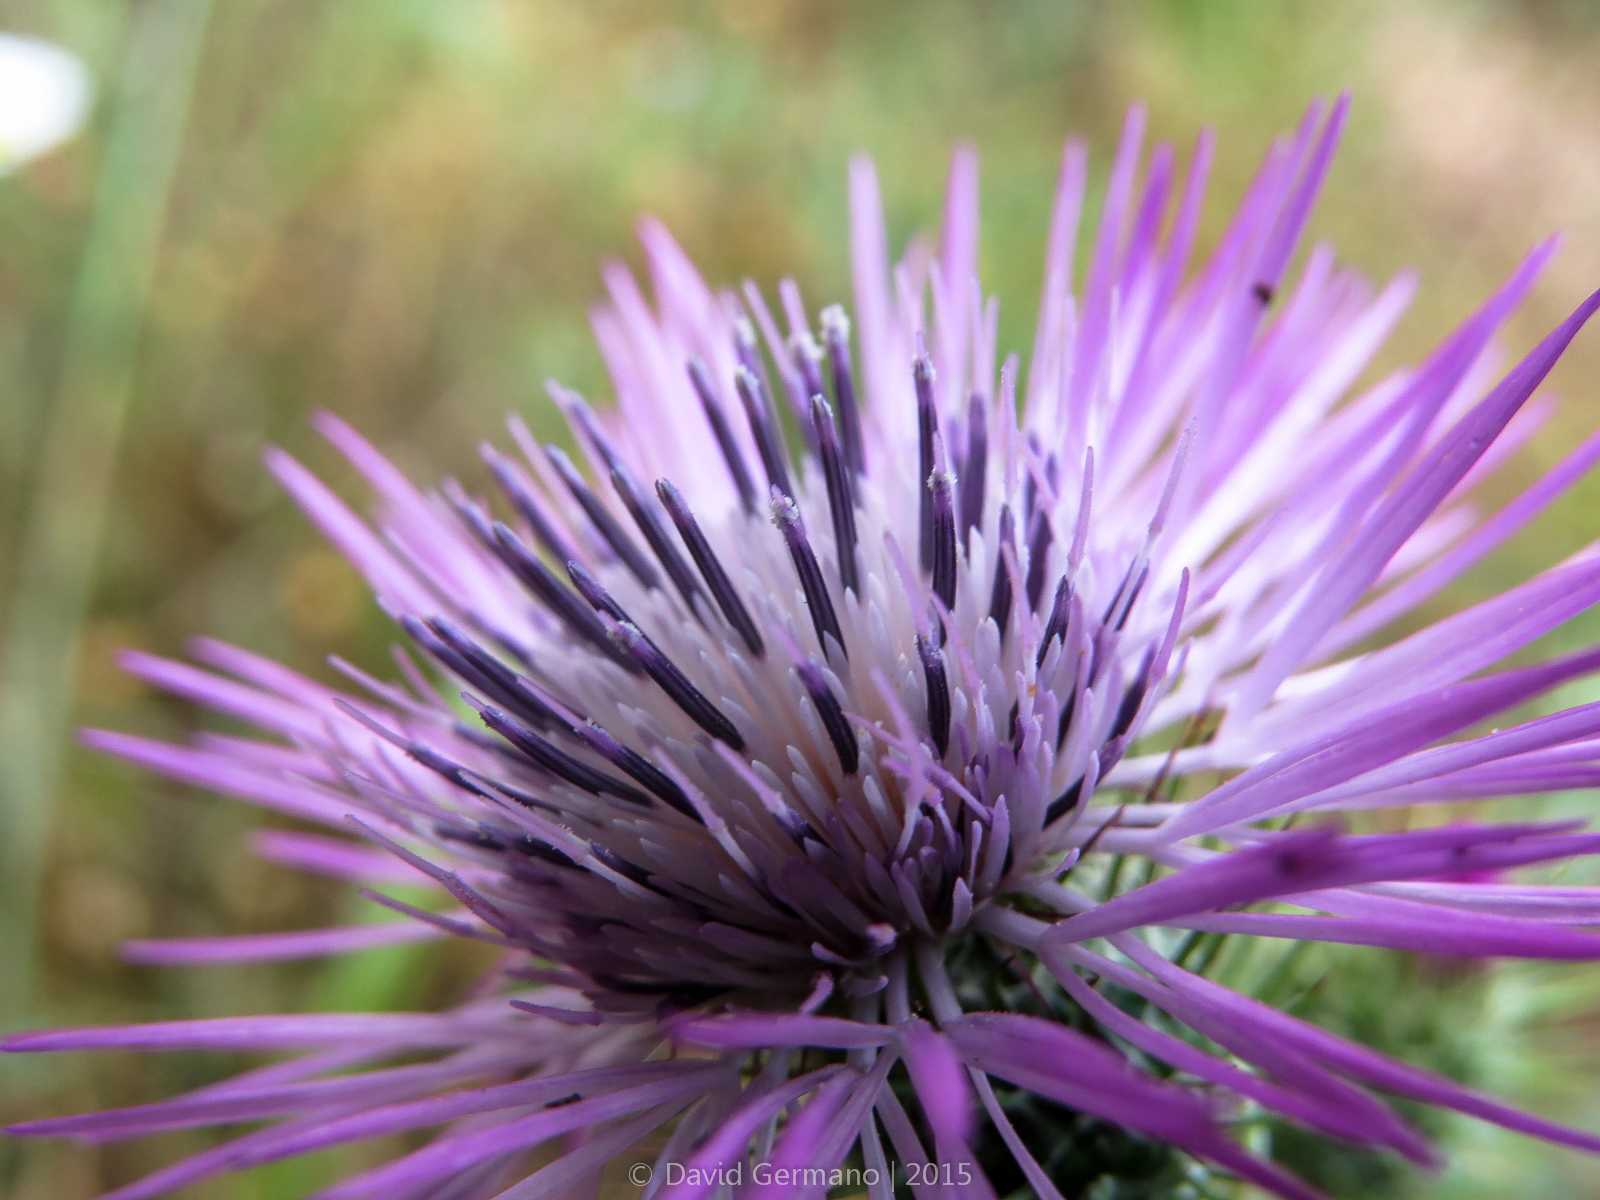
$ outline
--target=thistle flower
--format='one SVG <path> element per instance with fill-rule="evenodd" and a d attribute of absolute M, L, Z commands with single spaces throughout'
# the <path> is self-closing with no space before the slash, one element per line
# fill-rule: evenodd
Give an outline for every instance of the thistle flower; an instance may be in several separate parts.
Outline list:
<path fill-rule="evenodd" d="M 1428 821 L 1429 805 L 1600 784 L 1600 704 L 1478 733 L 1476 726 L 1600 665 L 1600 650 L 1507 669 L 1499 661 L 1600 598 L 1600 556 L 1592 546 L 1513 590 L 1404 636 L 1387 631 L 1543 508 L 1600 456 L 1596 435 L 1503 511 L 1480 522 L 1467 496 L 1549 413 L 1531 394 L 1600 298 L 1594 296 L 1497 384 L 1490 339 L 1553 252 L 1545 244 L 1420 366 L 1351 392 L 1414 290 L 1408 274 L 1375 291 L 1317 246 L 1291 284 L 1286 274 L 1346 116 L 1344 98 L 1274 145 L 1210 259 L 1188 266 L 1213 143 L 1203 135 L 1181 179 L 1165 144 L 1143 162 L 1143 115 L 1131 113 L 1111 174 L 1080 301 L 1070 289 L 1086 155 L 1068 146 L 1052 220 L 1037 337 L 1026 372 L 996 349 L 996 303 L 978 290 L 976 156 L 956 152 L 937 252 L 916 243 L 891 274 L 872 165 L 851 165 L 855 309 L 809 310 L 792 280 L 778 287 L 786 334 L 758 289 L 713 293 L 658 224 L 641 228 L 656 303 L 617 265 L 593 323 L 617 393 L 613 414 L 551 384 L 577 445 L 575 458 L 510 424 L 521 458 L 483 449 L 498 496 L 419 491 L 337 417 L 318 423 L 381 498 L 376 531 L 281 451 L 268 465 L 405 630 L 397 684 L 342 664 L 344 692 L 213 641 L 195 647 L 204 669 L 130 653 L 127 666 L 148 682 L 262 728 L 264 740 L 208 735 L 189 748 L 96 731 L 89 743 L 168 775 L 367 839 L 274 831 L 258 841 L 267 859 L 366 883 L 431 879 L 456 907 L 426 910 L 368 892 L 413 922 L 132 947 L 142 962 L 219 962 L 321 955 L 402 939 L 460 935 L 501 947 L 505 957 L 468 1004 L 444 1014 L 267 1016 L 22 1034 L 10 1050 L 116 1047 L 310 1051 L 173 1101 L 25 1124 L 13 1132 L 107 1140 L 211 1123 L 270 1122 L 113 1193 L 134 1200 L 228 1170 L 376 1135 L 440 1128 L 433 1140 L 320 1195 L 537 1198 L 567 1193 L 646 1138 L 659 1153 L 647 1194 L 689 1200 L 741 1181 L 756 1195 L 818 1195 L 842 1179 L 887 1197 L 898 1161 L 926 1194 L 993 1195 L 975 1137 L 1002 1148 L 1038 1196 L 1061 1195 L 1004 1102 L 1029 1093 L 1292 1198 L 1319 1194 L 1232 1135 L 1235 1116 L 1266 1111 L 1336 1139 L 1433 1165 L 1436 1152 L 1377 1092 L 1456 1110 L 1557 1143 L 1600 1151 L 1600 1138 L 1524 1113 L 1225 988 L 1186 961 L 1196 935 L 1242 935 L 1477 956 L 1600 958 L 1600 889 L 1536 886 L 1507 872 L 1600 851 L 1600 838 L 1567 825 Z M 1425 828 L 1350 834 L 1316 817 L 1415 805 Z M 1026 1011 L 989 1008 L 980 971 L 1016 971 L 1038 999 Z"/>

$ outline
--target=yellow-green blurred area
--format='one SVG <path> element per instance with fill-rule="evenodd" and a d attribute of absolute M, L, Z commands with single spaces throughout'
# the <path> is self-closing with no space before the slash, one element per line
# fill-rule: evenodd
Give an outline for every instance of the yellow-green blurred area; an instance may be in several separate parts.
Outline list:
<path fill-rule="evenodd" d="M 452 1002 L 482 960 L 468 947 L 395 948 L 328 963 L 159 970 L 121 964 L 123 938 L 273 931 L 377 917 L 344 887 L 263 863 L 249 852 L 255 813 L 75 749 L 70 730 L 88 724 L 179 739 L 209 719 L 120 675 L 111 653 L 129 645 L 177 656 L 195 633 L 228 639 L 326 678 L 331 653 L 383 674 L 393 633 L 352 571 L 321 544 L 259 465 L 263 445 L 281 444 L 356 498 L 351 474 L 308 428 L 312 409 L 338 411 L 422 481 L 447 472 L 480 483 L 476 446 L 513 410 L 556 437 L 541 380 L 554 375 L 604 404 L 609 390 L 586 324 L 606 256 L 637 262 L 631 227 L 647 211 L 663 219 L 714 284 L 795 275 L 810 306 L 848 299 L 845 162 L 860 147 L 877 158 L 893 243 L 934 228 L 951 143 L 970 138 L 981 148 L 984 285 L 1001 297 L 1003 348 L 1025 348 L 1033 320 L 1049 206 L 1063 139 L 1083 133 L 1102 183 L 1126 105 L 1147 101 L 1153 133 L 1187 150 L 1203 124 L 1221 133 L 1204 230 L 1214 238 L 1273 135 L 1293 124 L 1312 95 L 1354 88 L 1355 113 L 1311 230 L 1375 280 L 1417 265 L 1425 283 L 1384 364 L 1414 360 L 1487 295 L 1537 239 L 1564 229 L 1564 250 L 1507 332 L 1507 352 L 1521 353 L 1600 282 L 1600 12 L 1589 0 L 1294 3 L 752 0 L 695 3 L 517 0 L 3 0 L 0 28 L 52 38 L 88 61 L 100 93 L 91 126 L 72 144 L 0 181 L 0 603 L 10 633 L 3 959 L 6 1028 L 333 1008 L 384 1009 Z M 1514 976 L 1459 1022 L 1482 1082 L 1551 1114 L 1593 1124 L 1600 1097 L 1597 977 L 1541 968 Z M 0 1115 L 12 1119 L 166 1098 L 238 1067 L 222 1056 L 97 1054 L 0 1063 Z M 1402 1185 L 1402 1195 L 1585 1197 L 1600 1189 L 1598 1168 L 1579 1155 L 1460 1124 L 1450 1173 Z M 78 1200 L 210 1144 L 204 1132 L 101 1147 L 9 1142 L 0 1147 L 0 1191 L 19 1200 Z M 1600 536 L 1600 480 L 1590 479 L 1462 583 L 1452 604 L 1497 591 Z M 1600 331 L 1587 332 L 1552 378 L 1563 410 L 1484 494 L 1511 497 L 1600 422 Z M 375 1145 L 223 1180 L 181 1194 L 242 1200 L 297 1197 L 394 1147 Z M 1435 1003 L 1425 972 L 1394 992 L 1392 1018 Z M 1562 649 L 1600 637 L 1600 623 L 1579 621 L 1551 640 Z"/>

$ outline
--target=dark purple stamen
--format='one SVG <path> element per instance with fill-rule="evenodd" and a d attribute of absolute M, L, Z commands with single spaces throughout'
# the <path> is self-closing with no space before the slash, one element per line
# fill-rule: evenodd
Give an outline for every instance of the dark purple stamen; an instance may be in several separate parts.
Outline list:
<path fill-rule="evenodd" d="M 1080 688 L 1075 681 L 1066 695 L 1058 722 L 1055 745 L 1058 752 L 1064 743 L 1074 716 L 1081 692 Z"/>
<path fill-rule="evenodd" d="M 542 603 L 572 632 L 632 672 L 638 671 L 630 659 L 615 652 L 606 636 L 604 626 L 595 616 L 591 608 L 534 555 L 508 526 L 496 521 L 479 535 L 486 533 L 485 544 Z"/>
<path fill-rule="evenodd" d="M 632 786 L 594 769 L 574 758 L 497 708 L 486 705 L 478 711 L 485 724 L 503 737 L 537 766 L 580 789 L 591 794 L 607 794 L 636 805 L 647 807 L 653 803 L 650 797 Z"/>
<path fill-rule="evenodd" d="M 513 710 L 523 719 L 536 727 L 547 728 L 560 722 L 549 708 L 517 687 L 515 674 L 443 618 L 431 617 L 424 622 L 410 616 L 402 616 L 401 623 L 408 635 L 426 652 L 459 679 Z"/>
<path fill-rule="evenodd" d="M 843 635 L 823 576 L 806 534 L 798 507 L 792 499 L 774 492 L 772 504 L 772 517 L 783 536 L 795 567 L 811 616 L 819 645 L 826 655 L 828 644 L 825 635 L 832 635 L 845 655 Z"/>
<path fill-rule="evenodd" d="M 513 850 L 526 856 L 540 859 L 553 865 L 572 868 L 578 866 L 570 857 L 550 845 L 530 836 L 513 837 L 508 841 L 505 837 L 481 827 L 477 830 L 465 830 L 437 823 L 433 826 L 435 834 L 443 839 L 501 853 Z"/>
<path fill-rule="evenodd" d="M 997 624 L 1002 646 L 1006 638 L 1013 601 L 1013 591 L 1010 573 L 1006 565 L 1003 550 L 1008 546 L 1015 550 L 1015 523 L 1009 505 L 1003 504 L 1000 510 L 996 546 L 994 574 L 989 615 Z"/>
<path fill-rule="evenodd" d="M 1141 570 L 1134 583 L 1125 605 L 1114 627 L 1118 632 L 1122 629 L 1126 622 L 1148 576 L 1149 567 L 1147 563 Z"/>
<path fill-rule="evenodd" d="M 1076 806 L 1085 780 L 1081 777 L 1062 792 L 1050 805 L 1046 811 L 1044 822 L 1046 827 L 1055 822 Z"/>
<path fill-rule="evenodd" d="M 764 655 L 764 644 L 755 624 L 718 558 L 680 493 L 669 480 L 657 480 L 657 493 L 673 520 L 686 546 L 699 569 L 708 589 L 728 623 L 740 636 L 752 656 L 759 658 Z"/>
<path fill-rule="evenodd" d="M 924 571 L 932 571 L 934 553 L 933 508 L 934 436 L 937 430 L 937 416 L 933 391 L 935 372 L 931 361 L 924 352 L 913 361 L 913 373 L 917 402 L 918 428 L 919 553 L 919 563 Z"/>
<path fill-rule="evenodd" d="M 853 730 L 844 715 L 839 701 L 829 685 L 823 672 L 813 661 L 796 662 L 796 670 L 814 705 L 821 723 L 838 755 L 841 767 L 846 775 L 853 775 L 858 771 L 860 756 L 859 745 Z"/>
<path fill-rule="evenodd" d="M 1125 574 L 1102 619 L 1102 624 L 1111 624 L 1115 617 L 1114 630 L 1120 632 L 1128 618 L 1148 575 L 1148 563 L 1136 559 Z"/>
<path fill-rule="evenodd" d="M 678 785 L 646 757 L 619 742 L 603 729 L 591 721 L 574 726 L 573 732 L 593 750 L 680 812 L 702 824 L 703 820 Z"/>
<path fill-rule="evenodd" d="M 569 576 L 578 592 L 596 611 L 603 612 L 620 622 L 632 619 L 605 588 L 596 581 L 592 575 L 579 564 L 575 562 L 568 562 L 567 567 Z"/>
<path fill-rule="evenodd" d="M 526 766 L 526 757 L 504 740 L 480 729 L 469 727 L 461 722 L 454 722 L 452 730 L 456 735 L 493 754 L 501 762 L 520 769 Z M 510 783 L 504 778 L 494 778 L 494 791 L 530 809 L 541 810 L 557 815 L 563 815 L 560 808 Z M 470 782 L 462 784 L 483 797 L 492 795 L 481 786 Z"/>
<path fill-rule="evenodd" d="M 1065 640 L 1072 596 L 1072 589 L 1067 576 L 1063 575 L 1056 588 L 1053 603 L 1039 645 L 1036 658 L 1036 668 L 1042 666 L 1052 641 L 1059 639 Z"/>
<path fill-rule="evenodd" d="M 967 455 L 962 467 L 960 482 L 961 513 L 959 530 L 964 546 L 970 545 L 970 531 L 977 528 L 981 533 L 985 500 L 987 457 L 987 433 L 984 398 L 975 392 L 969 402 Z"/>
<path fill-rule="evenodd" d="M 823 381 L 821 371 L 822 351 L 808 330 L 791 335 L 789 349 L 803 389 L 808 396 L 823 394 Z"/>
<path fill-rule="evenodd" d="M 466 829 L 454 827 L 441 823 L 434 823 L 433 830 L 436 835 L 446 840 L 482 849 L 503 853 L 507 847 L 503 839 L 483 829 Z"/>
<path fill-rule="evenodd" d="M 703 362 L 697 358 L 691 358 L 688 363 L 688 373 L 740 498 L 741 505 L 746 513 L 755 514 L 757 501 L 755 487 L 726 417 L 716 397 L 709 374 Z"/>
<path fill-rule="evenodd" d="M 1150 684 L 1150 674 L 1154 657 L 1154 649 L 1150 648 L 1145 651 L 1139 670 L 1125 692 L 1116 717 L 1108 734 L 1108 741 L 1117 739 L 1128 733 L 1136 718 Z"/>
<path fill-rule="evenodd" d="M 513 465 L 491 447 L 483 446 L 482 454 L 501 489 L 517 512 L 527 523 L 539 544 L 558 562 L 564 562 L 576 556 L 575 551 L 559 533 L 530 489 L 525 485 Z"/>
<path fill-rule="evenodd" d="M 520 757 L 500 739 L 494 737 L 480 729 L 468 725 L 461 721 L 454 721 L 450 731 L 457 737 L 493 754 L 505 762 L 520 763 Z"/>
<path fill-rule="evenodd" d="M 1120 761 L 1131 739 L 1129 735 L 1125 733 L 1111 738 L 1102 744 L 1096 753 L 1097 769 L 1097 777 L 1104 779 Z"/>
<path fill-rule="evenodd" d="M 1038 506 L 1038 481 L 1032 470 L 1025 467 L 1023 511 L 1023 523 L 1031 523 Z M 1035 457 L 1042 453 L 1040 441 L 1036 433 L 1030 432 L 1025 440 Z"/>
<path fill-rule="evenodd" d="M 557 848 L 530 835 L 523 835 L 511 842 L 509 848 L 527 857 L 535 858 L 550 864 L 575 869 L 585 874 L 589 874 L 589 868 L 581 866 Z"/>
<path fill-rule="evenodd" d="M 1027 443 L 1034 457 L 1044 457 L 1044 479 L 1049 491 L 1052 501 L 1058 487 L 1059 473 L 1059 457 L 1053 452 L 1045 456 L 1037 433 L 1028 433 Z M 1024 510 L 1025 520 L 1030 519 L 1038 508 L 1038 480 L 1030 468 L 1025 481 L 1024 500 Z"/>
<path fill-rule="evenodd" d="M 828 496 L 842 589 L 860 593 L 856 548 L 857 538 L 852 481 L 835 428 L 833 412 L 825 399 L 819 394 L 812 397 L 812 423 L 816 433 Z"/>
<path fill-rule="evenodd" d="M 804 849 L 808 836 L 822 843 L 813 826 L 791 810 L 785 807 L 780 807 L 770 813 L 773 818 L 797 847 Z"/>
<path fill-rule="evenodd" d="M 478 796 L 489 796 L 484 788 L 469 777 L 462 766 L 423 743 L 417 742 L 404 743 L 403 748 L 408 757 L 460 788 Z"/>
<path fill-rule="evenodd" d="M 549 803 L 525 790 L 512 785 L 502 778 L 495 778 L 493 782 L 494 791 L 530 809 L 548 812 L 564 819 L 566 814 L 559 806 Z M 500 758 L 519 768 L 525 768 L 527 760 L 518 749 L 498 739 L 493 739 L 499 741 Z"/>
<path fill-rule="evenodd" d="M 611 513 L 584 481 L 567 455 L 558 446 L 546 445 L 545 454 L 600 534 L 645 589 L 659 588 L 659 575 Z"/>
<path fill-rule="evenodd" d="M 1025 592 L 1030 611 L 1038 612 L 1046 575 L 1049 549 L 1053 540 L 1053 527 L 1047 514 L 1041 510 L 1034 514 L 1032 531 L 1028 545 L 1029 565 L 1025 583 Z"/>
<path fill-rule="evenodd" d="M 920 634 L 914 640 L 923 669 L 926 688 L 929 729 L 940 758 L 944 757 L 948 749 L 952 711 L 951 697 L 945 665 L 941 652 L 927 636 Z"/>
<path fill-rule="evenodd" d="M 1093 634 L 1089 657 L 1088 685 L 1092 687 L 1098 683 L 1101 670 L 1115 652 L 1120 640 L 1119 633 L 1102 624 L 1100 628 Z"/>
<path fill-rule="evenodd" d="M 767 310 L 759 288 L 749 279 L 742 285 L 745 301 L 762 331 L 766 346 L 773 358 L 791 412 L 811 450 L 807 416 L 809 396 L 801 376 L 793 367 L 793 349 L 786 346 Z M 777 393 L 764 371 L 758 374 L 773 405 L 768 409 L 769 419 L 781 444 L 782 430 L 777 410 Z M 793 332 L 801 332 L 801 327 L 791 324 Z M 784 291 L 789 281 L 780 284 L 780 293 Z"/>
<path fill-rule="evenodd" d="M 623 621 L 611 633 L 612 638 L 625 648 L 678 706 L 707 733 L 723 741 L 735 750 L 744 750 L 745 741 L 732 721 L 696 688 L 671 660 L 631 622 Z"/>
<path fill-rule="evenodd" d="M 955 477 L 952 473 L 936 471 L 931 474 L 928 487 L 931 500 L 931 588 L 948 612 L 954 609 L 958 573 L 955 506 Z"/>
<path fill-rule="evenodd" d="M 621 460 L 600 425 L 587 401 L 573 390 L 553 386 L 553 395 L 575 433 L 581 430 L 582 434 L 594 447 L 608 470 L 615 467 Z"/>
<path fill-rule="evenodd" d="M 645 496 L 641 494 L 633 479 L 620 463 L 612 468 L 611 479 L 614 487 L 651 549 L 682 597 L 691 614 L 700 615 L 694 601 L 701 591 L 688 565 L 673 545 L 663 524 Z"/>
<path fill-rule="evenodd" d="M 624 859 L 600 842 L 592 840 L 589 845 L 597 860 L 610 869 L 624 876 L 634 882 L 650 888 L 660 894 L 668 894 L 653 885 L 651 874 L 645 869 Z M 582 1098 L 582 1093 L 575 1092 L 571 1096 L 546 1103 L 542 1106 L 548 1109 L 576 1102 Z"/>
<path fill-rule="evenodd" d="M 793 494 L 787 464 L 787 452 L 774 410 L 768 402 L 759 377 L 747 369 L 741 368 L 736 371 L 736 385 L 744 407 L 752 435 L 757 445 L 769 485 L 777 488 L 786 496 Z"/>
<path fill-rule="evenodd" d="M 741 316 L 733 321 L 735 351 L 739 366 L 753 373 L 761 382 L 765 394 L 771 394 L 771 385 L 754 326 L 749 317 Z"/>
<path fill-rule="evenodd" d="M 483 678 L 515 699 L 512 706 L 530 713 L 528 719 L 541 727 L 560 723 L 560 718 L 536 696 L 525 693 L 520 686 L 515 672 L 504 664 L 489 651 L 470 638 L 452 623 L 441 617 L 435 616 L 426 619 L 424 623 L 433 634 Z"/>
<path fill-rule="evenodd" d="M 337 708 L 375 734 L 402 751 L 414 761 L 437 774 L 455 786 L 483 798 L 492 799 L 493 795 L 484 785 L 479 783 L 466 768 L 424 743 L 411 741 L 384 726 L 343 699 L 336 699 L 334 703 Z M 502 742 L 457 724 L 456 732 L 475 744 L 490 750 L 506 760 L 520 763 L 521 759 Z M 560 809 L 500 781 L 495 788 L 528 807 L 559 813 Z"/>
<path fill-rule="evenodd" d="M 863 440 L 849 347 L 849 321 L 841 307 L 831 306 L 822 312 L 820 320 L 823 337 L 830 362 L 834 404 L 837 414 L 839 433 L 846 463 L 857 476 L 865 472 Z"/>
<path fill-rule="evenodd" d="M 445 483 L 445 494 L 455 512 L 484 548 L 495 554 L 495 549 L 491 532 L 491 521 L 484 508 L 476 501 L 470 498 L 454 479 L 447 479 Z"/>

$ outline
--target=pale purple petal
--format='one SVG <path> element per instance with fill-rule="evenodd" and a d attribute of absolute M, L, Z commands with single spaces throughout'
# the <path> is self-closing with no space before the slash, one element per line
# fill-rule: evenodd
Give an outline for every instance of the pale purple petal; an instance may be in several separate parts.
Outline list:
<path fill-rule="evenodd" d="M 277 961 L 324 957 L 378 947 L 433 939 L 442 935 L 441 929 L 408 923 L 388 923 L 270 934 L 126 941 L 120 946 L 123 960 L 144 965 L 170 965 Z"/>

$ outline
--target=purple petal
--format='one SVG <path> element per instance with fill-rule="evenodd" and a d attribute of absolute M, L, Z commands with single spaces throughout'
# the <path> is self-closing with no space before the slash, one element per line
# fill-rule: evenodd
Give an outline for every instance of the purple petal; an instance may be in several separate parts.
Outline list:
<path fill-rule="evenodd" d="M 188 749 L 134 736 L 88 729 L 80 734 L 80 740 L 88 747 L 121 757 L 176 780 L 239 797 L 286 814 L 322 824 L 344 828 L 346 816 L 358 808 L 356 800 L 302 781 L 294 781 L 261 773 L 226 756 Z"/>
<path fill-rule="evenodd" d="M 753 1048 L 812 1046 L 845 1049 L 882 1047 L 895 1039 L 894 1031 L 885 1026 L 865 1024 L 840 1018 L 784 1013 L 764 1014 L 740 1013 L 687 1020 L 673 1026 L 673 1036 L 679 1040 L 710 1046 Z"/>
<path fill-rule="evenodd" d="M 1463 418 L 1367 522 L 1347 553 L 1327 564 L 1319 578 L 1326 583 L 1313 589 L 1290 623 L 1285 636 L 1274 641 L 1246 684 L 1240 711 L 1259 710 L 1284 678 L 1294 670 L 1333 624 L 1371 584 L 1385 564 L 1474 463 L 1545 376 L 1600 303 L 1600 291 L 1590 296 L 1483 400 Z M 1497 324 L 1505 314 L 1505 300 L 1497 298 L 1475 320 Z"/>
<path fill-rule="evenodd" d="M 193 1049 L 259 1051 L 345 1043 L 359 1043 L 416 1048 L 468 1045 L 481 1041 L 516 1042 L 526 1037 L 529 1028 L 514 1021 L 492 1021 L 423 1014 L 297 1014 L 206 1019 L 119 1026 L 65 1028 L 12 1034 L 0 1042 L 0 1051 L 30 1052 L 113 1048 L 155 1050 Z"/>
<path fill-rule="evenodd" d="M 1177 1037 L 1154 1028 L 1118 1008 L 1070 969 L 1055 973 L 1070 994 L 1097 1022 L 1144 1052 L 1198 1078 L 1221 1085 L 1272 1110 L 1332 1136 L 1354 1142 L 1386 1145 L 1423 1166 L 1438 1166 L 1441 1161 L 1419 1134 L 1395 1116 L 1388 1120 L 1375 1120 L 1360 1106 L 1349 1104 L 1349 1096 L 1329 1096 L 1288 1090 L 1216 1058 Z"/>
<path fill-rule="evenodd" d="M 1593 433 L 1520 496 L 1485 521 L 1456 547 L 1341 621 L 1315 650 L 1319 654 L 1328 654 L 1351 645 L 1424 602 L 1484 556 L 1520 530 L 1600 460 L 1600 431 Z"/>
<path fill-rule="evenodd" d="M 227 1082 L 222 1091 L 210 1086 L 169 1101 L 22 1123 L 7 1128 L 15 1136 L 74 1136 L 93 1141 L 111 1141 L 161 1131 L 259 1120 L 311 1109 L 322 1109 L 324 1117 L 340 1104 L 393 1103 L 414 1094 L 503 1071 L 513 1060 L 499 1054 L 469 1054 L 441 1062 L 393 1068 L 303 1082 L 285 1082 L 270 1076 L 252 1085 L 238 1077 Z"/>
<path fill-rule="evenodd" d="M 447 1135 L 418 1150 L 377 1168 L 357 1174 L 318 1194 L 321 1200 L 339 1200 L 368 1195 L 394 1195 L 397 1189 L 430 1183 L 498 1155 L 536 1145 L 555 1136 L 682 1099 L 706 1090 L 721 1067 L 678 1072 L 669 1078 L 602 1095 L 552 1107 L 483 1128 Z M 381 1130 L 385 1113 L 365 1114 L 371 1126 Z M 434 1112 L 448 1111 L 450 1106 L 442 1102 Z"/>
<path fill-rule="evenodd" d="M 1456 955 L 1474 958 L 1496 957 L 1588 961 L 1600 959 L 1600 936 L 1508 918 L 1449 912 L 1377 918 L 1329 917 L 1250 913 L 1187 917 L 1163 923 L 1178 928 L 1353 945 L 1366 945 L 1438 955 Z"/>
<path fill-rule="evenodd" d="M 1290 746 L 1191 803 L 1162 826 L 1162 840 L 1174 840 L 1233 822 L 1251 820 L 1388 764 L 1533 695 L 1587 667 L 1587 660 L 1562 660 L 1441 687 L 1364 714 L 1336 728 Z"/>
<path fill-rule="evenodd" d="M 1600 1154 L 1600 1137 L 1561 1125 L 1518 1110 L 1433 1073 L 1409 1065 L 1346 1040 L 1177 967 L 1131 937 L 1118 940 L 1118 946 L 1153 975 L 1182 994 L 1200 1001 L 1232 1023 L 1252 1027 L 1258 1034 L 1306 1054 L 1367 1085 L 1474 1116 L 1506 1128 L 1558 1144 Z"/>
<path fill-rule="evenodd" d="M 1251 1157 L 1227 1139 L 1213 1121 L 1202 1100 L 1188 1091 L 1140 1077 L 1111 1048 L 1066 1026 L 1023 1015 L 979 1012 L 946 1024 L 946 1032 L 964 1059 L 979 1069 L 1065 1105 L 1167 1141 L 1180 1148 L 1233 1170 L 1249 1181 L 1292 1200 L 1326 1200 L 1323 1194 L 1274 1166 Z"/>
<path fill-rule="evenodd" d="M 714 1173 L 718 1170 L 744 1161 L 748 1143 L 757 1130 L 771 1118 L 792 1102 L 841 1076 L 848 1069 L 841 1064 L 824 1068 L 789 1080 L 765 1093 L 747 1097 L 744 1103 L 721 1124 L 684 1164 L 685 1171 L 682 1182 L 669 1183 L 658 1195 L 658 1200 L 698 1200 L 718 1185 Z"/>
<path fill-rule="evenodd" d="M 1350 837 L 1323 828 L 1276 836 L 1260 845 L 1222 855 L 1123 894 L 1087 912 L 1070 917 L 1043 936 L 1042 946 L 1062 945 L 1236 905 L 1316 890 L 1389 880 L 1436 876 L 1456 871 L 1517 865 L 1600 851 L 1600 836 L 1550 837 L 1548 827 L 1510 826 L 1502 827 L 1462 827 L 1389 835 Z M 1547 929 L 1552 938 L 1545 946 L 1571 946 L 1581 958 L 1600 953 L 1600 937 Z"/>
<path fill-rule="evenodd" d="M 389 855 L 343 840 L 317 835 L 275 830 L 258 830 L 252 836 L 252 843 L 257 857 L 310 873 L 341 879 L 415 886 L 429 884 L 427 876 Z"/>
<path fill-rule="evenodd" d="M 764 1179 L 754 1179 L 745 1194 L 749 1200 L 776 1200 L 797 1194 L 824 1193 L 827 1187 L 805 1187 L 807 1169 L 825 1173 L 837 1162 L 821 1154 L 821 1143 L 827 1138 L 836 1119 L 854 1094 L 862 1079 L 856 1071 L 845 1071 L 824 1083 L 797 1114 L 791 1115 L 770 1159 L 762 1167 L 767 1174 Z"/>
<path fill-rule="evenodd" d="M 440 929 L 407 922 L 331 928 L 285 933 L 126 941 L 121 946 L 123 960 L 144 965 L 178 965 L 278 961 L 325 957 L 371 948 L 432 939 L 443 935 Z"/>
<path fill-rule="evenodd" d="M 937 1137 L 946 1138 L 957 1144 L 966 1144 L 972 1133 L 974 1125 L 973 1099 L 966 1070 L 947 1039 L 933 1030 L 925 1022 L 915 1021 L 905 1028 L 905 1058 L 916 1092 L 930 1125 Z"/>
<path fill-rule="evenodd" d="M 273 1146 L 265 1156 L 239 1155 L 236 1160 L 242 1168 L 263 1161 L 307 1153 L 341 1143 L 443 1124 L 471 1115 L 496 1112 L 511 1114 L 536 1105 L 560 1118 L 540 1124 L 520 1120 L 496 1127 L 506 1135 L 506 1150 L 534 1143 L 569 1129 L 582 1128 L 615 1115 L 654 1106 L 682 1093 L 710 1086 L 725 1068 L 677 1062 L 605 1068 L 534 1077 L 513 1083 L 436 1096 L 397 1104 L 379 1105 L 343 1118 L 329 1121 Z M 417 1162 L 402 1170 L 399 1159 L 378 1171 L 396 1170 L 397 1176 L 418 1168 Z M 527 1142 L 514 1140 L 527 1134 Z"/>

